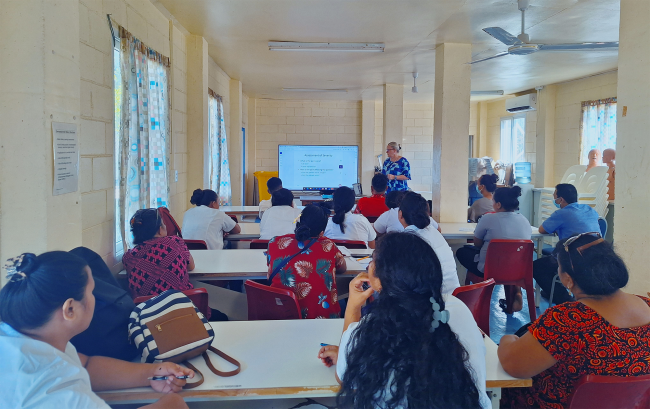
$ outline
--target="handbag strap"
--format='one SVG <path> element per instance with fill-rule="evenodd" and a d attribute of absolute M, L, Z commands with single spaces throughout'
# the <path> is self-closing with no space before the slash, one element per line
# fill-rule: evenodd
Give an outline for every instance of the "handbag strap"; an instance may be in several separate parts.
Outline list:
<path fill-rule="evenodd" d="M 318 239 L 318 237 L 314 238 L 305 246 L 298 252 L 292 256 L 286 259 L 276 267 L 268 279 L 269 283 L 271 283 L 273 279 L 282 268 L 292 260 L 292 259 L 301 254 L 312 246 Z"/>
<path fill-rule="evenodd" d="M 202 373 L 196 367 L 189 363 L 189 361 L 185 361 L 181 363 L 186 366 L 195 372 L 195 376 L 197 373 L 201 378 L 199 381 L 190 383 L 186 383 L 183 387 L 183 389 L 192 389 L 197 387 L 203 384 L 205 379 Z"/>
<path fill-rule="evenodd" d="M 224 372 L 219 370 L 212 364 L 207 352 L 203 352 L 202 356 L 209 369 L 215 374 L 222 377 L 230 377 L 238 374 L 241 370 L 241 366 L 240 362 L 226 354 L 220 350 L 211 346 L 208 349 L 213 352 L 225 360 L 238 367 L 232 371 Z M 202 373 L 193 365 L 188 361 L 184 361 L 183 364 L 192 370 L 202 378 L 199 381 L 185 384 L 183 389 L 193 389 L 203 384 L 205 379 Z"/>
<path fill-rule="evenodd" d="M 203 352 L 202 356 L 208 367 L 212 372 L 219 376 L 225 377 L 229 377 L 238 374 L 241 370 L 241 366 L 240 362 L 233 358 L 216 348 L 210 346 L 208 350 L 213 352 L 225 360 L 238 367 L 231 371 L 226 372 L 220 371 L 213 366 L 207 353 L 207 351 Z"/>

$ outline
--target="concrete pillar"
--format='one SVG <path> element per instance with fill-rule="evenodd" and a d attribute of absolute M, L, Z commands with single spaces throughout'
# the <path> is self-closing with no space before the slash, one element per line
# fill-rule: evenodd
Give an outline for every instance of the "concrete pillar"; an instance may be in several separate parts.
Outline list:
<path fill-rule="evenodd" d="M 361 100 L 362 108 L 362 118 L 361 137 L 362 141 L 360 149 L 361 151 L 361 176 L 360 180 L 363 188 L 364 194 L 370 194 L 371 181 L 374 174 L 374 168 L 376 163 L 374 151 L 375 141 L 375 100 Z"/>
<path fill-rule="evenodd" d="M 434 124 L 432 204 L 432 217 L 441 222 L 465 222 L 467 218 L 467 199 L 468 133 L 470 118 L 470 101 L 471 67 L 467 62 L 471 60 L 471 44 L 443 43 L 436 48 L 435 65 Z"/>
<path fill-rule="evenodd" d="M 403 135 L 403 100 L 404 86 L 400 84 L 385 84 L 383 98 L 383 144 L 382 149 L 384 161 L 386 159 L 386 155 L 384 151 L 388 143 L 395 142 L 402 145 Z"/>
<path fill-rule="evenodd" d="M 616 155 L 615 218 L 614 241 L 617 250 L 627 265 L 630 275 L 627 291 L 644 296 L 650 291 L 650 275 L 647 271 L 648 258 L 647 244 L 650 240 L 650 214 L 647 210 L 647 206 L 650 201 L 650 191 L 647 187 L 647 182 L 650 177 L 650 166 L 648 162 L 650 155 L 650 79 L 646 62 L 650 59 L 650 32 L 647 21 L 650 14 L 650 1 L 621 1 L 620 8 L 618 88 L 617 132 Z"/>
<path fill-rule="evenodd" d="M 186 38 L 187 50 L 187 135 L 188 161 L 187 167 L 188 177 L 187 200 L 188 204 L 194 189 L 201 188 L 209 188 L 208 159 L 209 151 L 208 147 L 209 135 L 209 110 L 208 91 L 209 65 L 208 46 L 207 42 L 203 37 L 189 34 Z"/>
<path fill-rule="evenodd" d="M 243 205 L 243 188 L 244 190 L 243 177 L 244 173 L 242 159 L 243 155 L 242 132 L 242 102 L 243 98 L 241 81 L 235 79 L 231 79 L 229 88 L 230 92 L 230 135 L 228 135 L 228 147 L 232 195 L 232 205 Z"/>
<path fill-rule="evenodd" d="M 538 91 L 538 100 L 536 130 L 536 153 L 535 186 L 538 188 L 554 186 L 554 156 L 555 122 L 556 100 L 557 85 L 549 85 Z"/>
<path fill-rule="evenodd" d="M 53 153 L 52 122 L 76 123 L 79 137 L 80 107 L 80 66 L 79 1 L 65 0 L 54 2 L 38 0 L 12 0 L 3 2 L 0 10 L 0 76 L 0 179 L 0 261 L 27 252 L 40 253 L 51 250 L 69 250 L 82 244 L 81 190 L 53 197 Z M 1 280 L 6 281 L 3 272 Z"/>
<path fill-rule="evenodd" d="M 487 146 L 488 124 L 487 107 L 488 103 L 487 101 L 483 101 L 478 103 L 478 123 L 477 128 L 478 132 L 477 139 L 478 146 L 475 152 L 475 157 L 482 157 L 487 156 Z"/>
<path fill-rule="evenodd" d="M 256 98 L 249 98 L 247 107 L 244 108 L 248 110 L 248 120 L 246 140 L 247 160 L 248 163 L 246 177 L 246 205 L 256 205 L 259 203 L 254 200 L 255 194 L 255 180 L 254 173 L 256 169 Z"/>

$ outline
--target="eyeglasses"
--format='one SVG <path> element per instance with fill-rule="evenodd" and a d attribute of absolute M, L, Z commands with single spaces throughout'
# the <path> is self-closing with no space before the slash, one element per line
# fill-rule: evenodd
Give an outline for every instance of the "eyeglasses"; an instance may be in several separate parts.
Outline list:
<path fill-rule="evenodd" d="M 581 237 L 588 235 L 593 235 L 599 237 L 598 239 L 579 247 L 575 249 L 582 258 L 583 256 L 583 251 L 590 247 L 604 242 L 604 240 L 601 236 L 599 232 L 588 232 L 582 233 L 571 237 L 566 240 L 563 245 L 566 252 L 568 254 L 572 270 L 575 271 L 572 260 L 570 251 L 569 246 Z"/>

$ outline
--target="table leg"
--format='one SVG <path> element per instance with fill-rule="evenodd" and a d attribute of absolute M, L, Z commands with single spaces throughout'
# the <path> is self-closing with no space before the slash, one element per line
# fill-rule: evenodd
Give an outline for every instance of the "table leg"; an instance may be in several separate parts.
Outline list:
<path fill-rule="evenodd" d="M 487 390 L 487 392 L 491 401 L 493 409 L 499 409 L 500 405 L 501 393 L 501 388 L 492 388 Z"/>
<path fill-rule="evenodd" d="M 544 241 L 544 237 L 542 236 L 537 239 L 537 259 L 540 259 L 542 257 L 542 253 Z M 535 284 L 535 305 L 536 307 L 540 307 L 541 297 L 541 290 L 540 286 L 536 283 Z"/>

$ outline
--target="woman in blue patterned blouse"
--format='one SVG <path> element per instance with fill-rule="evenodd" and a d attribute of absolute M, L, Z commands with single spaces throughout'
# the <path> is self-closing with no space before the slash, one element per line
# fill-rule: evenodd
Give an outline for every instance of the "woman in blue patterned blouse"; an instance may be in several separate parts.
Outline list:
<path fill-rule="evenodd" d="M 402 147 L 395 142 L 390 142 L 387 147 L 386 152 L 388 158 L 384 161 L 383 166 L 382 173 L 388 177 L 388 185 L 387 192 L 399 190 L 405 191 L 409 189 L 406 181 L 411 179 L 410 172 L 410 166 L 409 161 L 398 154 Z"/>

